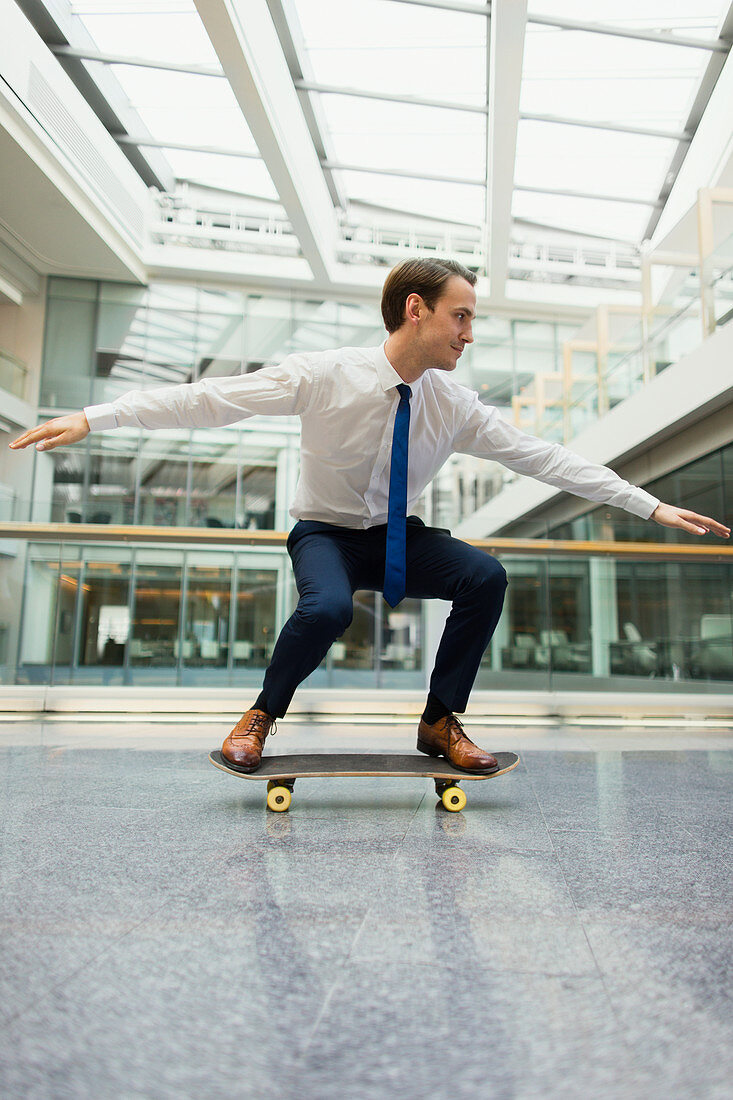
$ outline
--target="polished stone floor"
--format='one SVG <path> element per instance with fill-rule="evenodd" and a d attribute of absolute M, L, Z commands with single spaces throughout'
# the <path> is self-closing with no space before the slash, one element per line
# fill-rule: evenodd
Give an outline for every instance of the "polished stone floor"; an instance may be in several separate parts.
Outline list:
<path fill-rule="evenodd" d="M 733 1093 L 731 814 L 733 732 L 684 726 L 652 729 L 490 727 L 475 736 L 486 748 L 519 750 L 523 761 L 509 776 L 467 785 L 468 807 L 458 815 L 438 809 L 431 785 L 419 779 L 301 780 L 288 815 L 264 811 L 264 786 L 231 777 L 211 767 L 204 751 L 220 744 L 227 726 L 199 721 L 171 724 L 82 717 L 77 720 L 0 722 L 0 1094 L 7 1100 L 287 1098 L 357 1100 L 431 1097 L 524 1100 L 728 1099 Z M 411 751 L 413 728 L 302 726 L 284 721 L 269 751 Z"/>

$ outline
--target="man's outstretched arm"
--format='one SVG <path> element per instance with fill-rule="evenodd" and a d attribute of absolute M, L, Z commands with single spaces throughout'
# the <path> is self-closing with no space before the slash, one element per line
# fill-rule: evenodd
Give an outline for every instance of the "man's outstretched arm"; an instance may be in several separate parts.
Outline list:
<path fill-rule="evenodd" d="M 315 391 L 316 356 L 293 354 L 278 365 L 264 368 L 250 374 L 208 378 L 196 382 L 145 390 L 132 390 L 110 403 L 89 406 L 79 412 L 55 418 L 27 431 L 9 445 L 13 449 L 21 449 L 33 444 L 42 451 L 78 442 L 89 433 L 123 427 L 135 427 L 149 430 L 180 427 L 193 429 L 231 425 L 258 414 L 273 415 L 299 415 L 307 407 Z"/>
<path fill-rule="evenodd" d="M 84 439 L 90 430 L 85 413 L 82 411 L 52 419 L 27 431 L 8 445 L 12 449 L 22 449 L 34 444 L 37 450 L 50 450 L 62 445 L 69 445 Z"/>
<path fill-rule="evenodd" d="M 547 442 L 524 432 L 500 416 L 496 408 L 481 405 L 476 394 L 472 394 L 463 422 L 454 439 L 454 451 L 497 461 L 518 473 L 529 476 L 586 499 L 619 507 L 643 519 L 652 519 L 661 525 L 700 535 L 711 532 L 722 538 L 730 537 L 730 529 L 716 520 L 660 501 L 644 490 L 630 484 L 607 467 L 590 462 L 559 444 Z"/>
<path fill-rule="evenodd" d="M 712 518 L 703 516 L 691 511 L 660 502 L 650 518 L 659 524 L 668 527 L 680 529 L 693 534 L 702 535 L 711 532 L 723 538 L 730 537 L 730 529 Z"/>

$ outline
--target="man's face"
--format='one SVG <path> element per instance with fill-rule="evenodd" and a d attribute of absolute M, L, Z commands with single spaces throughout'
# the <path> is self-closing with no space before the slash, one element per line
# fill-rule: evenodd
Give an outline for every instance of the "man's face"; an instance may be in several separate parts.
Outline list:
<path fill-rule="evenodd" d="M 466 344 L 473 342 L 472 322 L 475 318 L 476 296 L 474 288 L 460 276 L 454 275 L 446 282 L 442 295 L 436 302 L 432 313 L 418 295 L 410 296 L 418 299 L 416 306 L 419 312 L 419 321 L 415 328 L 416 346 L 424 363 L 430 368 L 451 371 L 455 369 Z M 408 312 L 411 303 L 408 298 Z"/>

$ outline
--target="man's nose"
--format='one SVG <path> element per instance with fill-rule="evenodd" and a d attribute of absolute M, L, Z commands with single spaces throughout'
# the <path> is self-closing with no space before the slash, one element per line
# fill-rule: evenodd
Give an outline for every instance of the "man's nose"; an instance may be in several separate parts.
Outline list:
<path fill-rule="evenodd" d="M 469 321 L 466 326 L 462 329 L 461 336 L 462 340 L 466 343 L 472 343 L 474 339 L 472 331 L 472 325 Z"/>

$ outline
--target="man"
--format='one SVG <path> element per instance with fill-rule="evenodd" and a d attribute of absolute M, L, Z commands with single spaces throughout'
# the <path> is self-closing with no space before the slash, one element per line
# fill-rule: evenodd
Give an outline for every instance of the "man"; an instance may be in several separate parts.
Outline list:
<path fill-rule="evenodd" d="M 260 695 L 224 741 L 222 751 L 227 760 L 248 773 L 259 768 L 264 743 L 277 718 L 285 714 L 295 689 L 320 663 L 330 647 L 351 622 L 353 593 L 358 589 L 382 591 L 392 607 L 403 597 L 449 599 L 453 605 L 437 652 L 427 703 L 418 728 L 417 750 L 445 758 L 464 771 L 488 775 L 498 767 L 496 759 L 470 741 L 457 714 L 464 711 L 483 654 L 499 619 L 507 580 L 497 560 L 406 513 L 452 452 L 482 456 L 594 501 L 616 505 L 640 517 L 693 533 L 729 536 L 730 530 L 712 519 L 665 504 L 601 466 L 591 464 L 556 444 L 549 444 L 521 432 L 451 377 L 466 345 L 471 342 L 476 307 L 475 274 L 456 262 L 429 259 L 402 262 L 389 275 L 383 288 L 382 311 L 388 337 L 382 347 L 290 355 L 282 364 L 247 375 L 210 379 L 155 391 L 134 391 L 113 402 L 49 421 L 25 434 L 9 446 L 48 450 L 83 439 L 91 431 L 134 425 L 146 428 L 223 426 L 259 413 L 301 416 L 301 472 L 291 512 L 296 521 L 288 542 L 300 603 L 277 640 Z"/>

